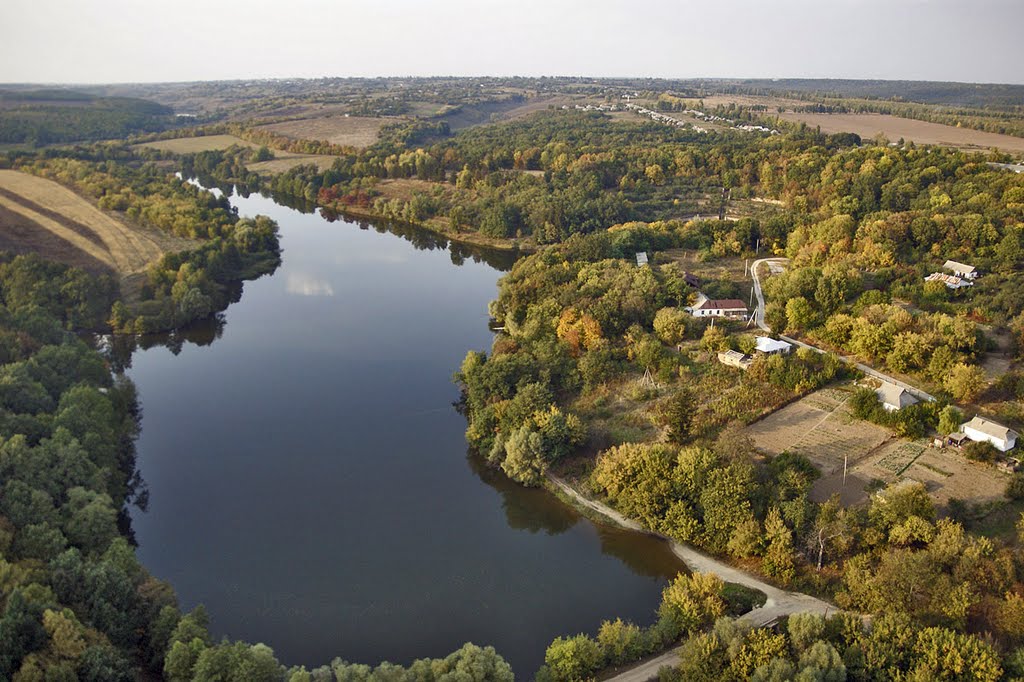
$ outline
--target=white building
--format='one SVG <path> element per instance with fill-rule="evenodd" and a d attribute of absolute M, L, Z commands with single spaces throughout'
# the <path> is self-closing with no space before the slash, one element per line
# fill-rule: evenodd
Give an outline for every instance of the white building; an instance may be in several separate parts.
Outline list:
<path fill-rule="evenodd" d="M 892 383 L 886 381 L 882 381 L 881 385 L 876 391 L 883 406 L 888 411 L 896 411 L 920 401 L 905 389 Z"/>
<path fill-rule="evenodd" d="M 755 351 L 764 355 L 785 354 L 791 353 L 792 345 L 784 341 L 778 340 L 765 336 L 758 336 L 755 341 Z"/>
<path fill-rule="evenodd" d="M 645 252 L 636 252 L 635 256 L 636 258 L 637 267 L 641 266 L 648 265 L 648 254 Z"/>
<path fill-rule="evenodd" d="M 977 442 L 988 442 L 1001 452 L 1006 452 L 1014 448 L 1018 433 L 1006 427 L 984 418 L 976 416 L 971 420 L 963 424 L 960 429 L 970 440 Z"/>
<path fill-rule="evenodd" d="M 964 279 L 974 280 L 978 277 L 978 273 L 975 267 L 970 265 L 965 264 L 951 260 L 948 260 L 944 263 L 943 268 L 950 271 L 955 275 Z"/>
<path fill-rule="evenodd" d="M 721 317 L 738 319 L 745 318 L 748 313 L 746 305 L 743 301 L 736 299 L 707 299 L 705 298 L 696 305 L 686 309 L 695 317 Z"/>

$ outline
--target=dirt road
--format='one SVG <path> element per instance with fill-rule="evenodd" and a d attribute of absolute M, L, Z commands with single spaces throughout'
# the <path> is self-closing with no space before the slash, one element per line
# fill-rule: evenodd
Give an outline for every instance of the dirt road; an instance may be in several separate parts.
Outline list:
<path fill-rule="evenodd" d="M 812 612 L 825 614 L 836 610 L 835 606 L 812 596 L 796 592 L 788 592 L 765 582 L 753 575 L 711 557 L 691 547 L 668 538 L 664 538 L 676 555 L 693 571 L 715 574 L 724 581 L 738 584 L 763 592 L 767 598 L 765 604 L 748 612 L 743 617 L 757 626 L 763 626 L 787 615 L 800 612 Z M 625 528 L 664 537 L 650 531 L 606 505 L 584 496 L 559 477 L 549 473 L 548 479 L 563 492 L 579 504 L 592 510 Z M 616 682 L 644 682 L 656 676 L 659 668 L 665 665 L 673 665 L 678 659 L 676 652 L 672 651 L 642 663 L 611 678 Z"/>
<path fill-rule="evenodd" d="M 759 266 L 764 263 L 773 262 L 781 265 L 788 262 L 789 258 L 765 258 L 754 261 L 751 270 L 757 304 L 754 320 L 758 327 L 767 332 L 773 331 L 764 321 L 765 309 L 765 304 L 758 273 Z M 874 369 L 849 357 L 839 356 L 842 361 L 851 364 L 868 376 L 894 384 L 904 389 L 921 400 L 934 401 L 935 397 L 924 391 Z M 799 347 L 806 348 L 823 354 L 827 351 L 778 333 L 779 338 Z"/>

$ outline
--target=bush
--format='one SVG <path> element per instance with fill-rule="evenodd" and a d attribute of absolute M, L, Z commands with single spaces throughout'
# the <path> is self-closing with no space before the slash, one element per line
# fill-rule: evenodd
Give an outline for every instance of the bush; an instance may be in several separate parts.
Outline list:
<path fill-rule="evenodd" d="M 987 442 L 972 442 L 964 447 L 962 451 L 965 457 L 973 461 L 986 462 L 994 462 L 998 455 L 998 451 L 994 446 Z"/>
<path fill-rule="evenodd" d="M 1012 500 L 1017 500 L 1024 499 L 1024 472 L 1018 472 L 1013 474 L 1005 489 L 1005 497 Z"/>
<path fill-rule="evenodd" d="M 589 678 L 593 672 L 599 669 L 603 664 L 603 654 L 597 642 L 582 633 L 574 637 L 562 638 L 556 638 L 548 648 L 545 657 L 545 665 L 550 678 L 556 682 L 578 682 Z"/>

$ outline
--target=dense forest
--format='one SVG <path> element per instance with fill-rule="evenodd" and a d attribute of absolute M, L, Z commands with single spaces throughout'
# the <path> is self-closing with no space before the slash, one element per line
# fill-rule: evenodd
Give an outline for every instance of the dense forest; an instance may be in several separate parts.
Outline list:
<path fill-rule="evenodd" d="M 122 138 L 141 133 L 164 130 L 175 125 L 175 116 L 170 108 L 153 102 L 135 98 L 119 97 L 98 97 L 81 92 L 60 90 L 41 90 L 37 91 L 0 91 L 0 143 L 20 143 L 35 147 L 59 143 Z"/>

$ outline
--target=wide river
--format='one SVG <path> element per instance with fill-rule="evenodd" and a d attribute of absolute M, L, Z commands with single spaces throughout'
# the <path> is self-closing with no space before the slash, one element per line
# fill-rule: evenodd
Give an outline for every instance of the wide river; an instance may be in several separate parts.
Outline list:
<path fill-rule="evenodd" d="M 389 231 L 305 213 L 256 195 L 231 198 L 242 215 L 268 214 L 280 224 L 284 264 L 273 274 L 245 284 L 240 301 L 230 306 L 217 325 L 206 324 L 170 343 L 135 352 L 129 374 L 138 386 L 143 412 L 138 465 L 150 489 L 149 511 L 132 515 L 141 560 L 155 575 L 172 583 L 185 610 L 205 603 L 214 636 L 269 644 L 284 664 L 321 665 L 336 657 L 371 664 L 444 656 L 467 641 L 496 647 L 522 679 L 530 679 L 551 640 L 558 635 L 595 632 L 601 620 L 621 616 L 642 624 L 652 623 L 662 587 L 680 566 L 662 541 L 590 523 L 545 491 L 520 488 L 467 453 L 464 418 L 452 407 L 459 393 L 451 378 L 468 349 L 488 350 L 487 305 L 510 258 L 449 249 L 425 233 L 407 228 Z"/>

